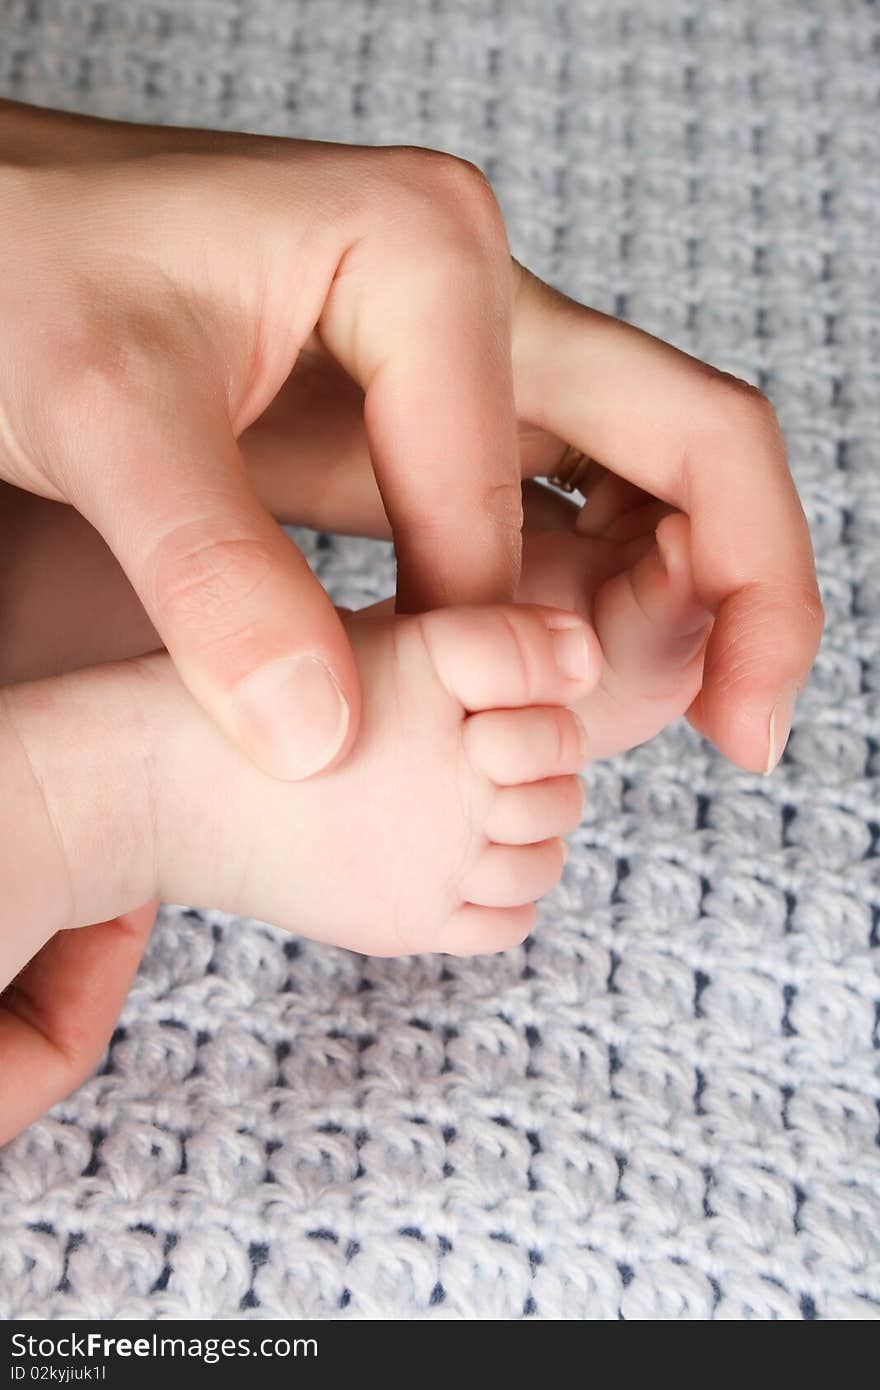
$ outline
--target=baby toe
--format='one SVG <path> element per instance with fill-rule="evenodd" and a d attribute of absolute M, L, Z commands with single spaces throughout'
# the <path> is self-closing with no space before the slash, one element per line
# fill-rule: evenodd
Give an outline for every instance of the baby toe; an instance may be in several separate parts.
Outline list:
<path fill-rule="evenodd" d="M 602 653 L 592 628 L 573 613 L 532 605 L 501 605 L 450 608 L 421 615 L 422 634 L 440 680 L 466 710 L 511 709 L 531 705 L 569 704 L 596 686 L 602 666 Z"/>
<path fill-rule="evenodd" d="M 595 622 L 608 670 L 620 677 L 637 680 L 654 697 L 666 688 L 661 682 L 676 678 L 702 648 L 711 623 L 711 614 L 704 609 L 695 590 L 689 547 L 689 521 L 678 512 L 665 518 L 656 529 L 656 543 L 629 569 L 607 580 L 598 593 L 594 605 Z"/>
<path fill-rule="evenodd" d="M 579 776 L 571 775 L 518 786 L 499 787 L 487 817 L 485 832 L 489 839 L 497 844 L 525 845 L 565 834 L 575 829 L 581 818 L 584 802 L 584 786 Z"/>
<path fill-rule="evenodd" d="M 572 710 L 552 707 L 520 710 L 493 710 L 475 714 L 465 721 L 463 732 L 463 746 L 472 766 L 500 786 L 509 787 L 522 783 L 530 783 L 575 773 L 583 767 L 588 757 L 588 736 L 578 716 Z"/>
<path fill-rule="evenodd" d="M 465 902 L 485 907 L 510 908 L 533 902 L 554 887 L 560 876 L 568 850 L 562 839 L 554 838 L 537 843 L 519 846 L 489 844 L 468 871 L 459 887 Z"/>
<path fill-rule="evenodd" d="M 503 909 L 479 906 L 469 903 L 463 905 L 449 918 L 435 949 L 448 954 L 458 956 L 497 953 L 520 945 L 532 929 L 536 915 L 536 905 L 532 902 L 518 907 Z"/>

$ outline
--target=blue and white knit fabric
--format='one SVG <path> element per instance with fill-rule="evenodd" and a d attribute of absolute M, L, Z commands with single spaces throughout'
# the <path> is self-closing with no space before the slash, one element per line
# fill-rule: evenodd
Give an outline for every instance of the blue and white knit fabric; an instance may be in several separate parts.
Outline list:
<path fill-rule="evenodd" d="M 729 766 L 686 725 L 587 773 L 589 805 L 562 883 L 525 948 L 489 960 L 367 960 L 219 914 L 165 908 L 107 1056 L 90 1082 L 0 1154 L 0 1317 L 560 1318 L 880 1318 L 880 801 L 877 796 L 880 665 L 880 295 L 878 291 L 878 7 L 867 0 L 668 0 L 546 0 L 65 0 L 0 0 L 0 93 L 31 102 L 148 122 L 204 125 L 363 143 L 418 143 L 475 160 L 494 181 L 516 257 L 575 297 L 628 319 L 765 388 L 777 405 L 813 536 L 829 627 L 781 769 L 767 782 Z M 389 548 L 310 538 L 309 553 L 336 600 L 358 606 L 390 591 Z"/>

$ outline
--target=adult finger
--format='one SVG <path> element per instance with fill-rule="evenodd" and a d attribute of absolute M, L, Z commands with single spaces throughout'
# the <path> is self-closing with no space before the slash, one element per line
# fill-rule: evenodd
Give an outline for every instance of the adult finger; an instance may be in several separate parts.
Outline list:
<path fill-rule="evenodd" d="M 699 599 L 716 618 L 707 648 L 698 714 L 702 729 L 728 758 L 751 771 L 770 771 L 778 760 L 788 735 L 795 698 L 807 680 L 821 637 L 823 618 L 808 527 L 788 466 L 773 408 L 759 392 L 635 328 L 578 305 L 519 267 L 514 313 L 513 358 L 518 413 L 572 443 L 616 473 L 690 516 L 694 577 Z"/>
<path fill-rule="evenodd" d="M 448 155 L 400 148 L 391 153 L 386 168 L 387 217 L 373 215 L 335 278 L 318 324 L 323 341 L 365 391 L 364 418 L 371 456 L 395 540 L 398 562 L 398 607 L 412 611 L 458 603 L 494 602 L 512 598 L 519 573 L 522 513 L 519 460 L 510 357 L 511 262 L 501 214 L 486 179 L 473 165 Z"/>
<path fill-rule="evenodd" d="M 154 901 L 108 922 L 56 933 L 0 997 L 0 1145 L 7 1142 L 88 1078 L 109 1040 L 152 929 L 158 902 Z"/>
<path fill-rule="evenodd" d="M 347 638 L 332 604 L 299 551 L 256 498 L 228 422 L 191 392 L 160 378 L 121 387 L 87 375 L 75 402 L 66 401 L 69 437 L 63 462 L 67 497 L 103 535 L 120 562 L 185 683 L 204 708 L 263 771 L 288 781 L 307 777 L 343 757 L 355 736 L 360 709 L 357 673 Z"/>

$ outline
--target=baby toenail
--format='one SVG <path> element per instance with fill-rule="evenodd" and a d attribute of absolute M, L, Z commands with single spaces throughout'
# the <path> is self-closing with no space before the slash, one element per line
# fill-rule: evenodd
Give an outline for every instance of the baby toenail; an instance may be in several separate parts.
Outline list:
<path fill-rule="evenodd" d="M 551 635 L 555 659 L 558 669 L 564 677 L 580 682 L 586 681 L 590 673 L 591 657 L 585 630 L 581 626 L 553 631 Z"/>

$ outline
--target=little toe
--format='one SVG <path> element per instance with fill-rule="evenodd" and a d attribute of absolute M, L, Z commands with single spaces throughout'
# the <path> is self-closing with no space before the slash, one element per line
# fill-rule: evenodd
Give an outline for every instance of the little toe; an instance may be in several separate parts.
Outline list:
<path fill-rule="evenodd" d="M 499 708 L 512 709 L 530 705 L 568 704 L 588 693 L 598 682 L 602 664 L 602 653 L 592 628 L 574 613 L 547 607 L 524 604 L 449 608 L 424 614 L 420 619 L 422 634 L 442 684 L 468 711 Z"/>
<path fill-rule="evenodd" d="M 464 722 L 463 746 L 471 765 L 501 787 L 509 787 L 577 773 L 585 764 L 589 755 L 589 739 L 583 724 L 572 710 L 552 707 L 536 708 L 521 710 L 491 710 L 472 715 Z"/>
<path fill-rule="evenodd" d="M 584 804 L 584 787 L 580 778 L 574 775 L 553 778 L 525 785 L 498 788 L 486 821 L 485 832 L 488 838 L 496 844 L 526 845 L 568 833 L 576 828 L 580 821 Z"/>
<path fill-rule="evenodd" d="M 567 855 L 567 848 L 562 839 L 554 838 L 534 844 L 519 846 L 489 844 L 467 873 L 460 886 L 463 899 L 479 907 L 510 908 L 533 902 L 554 887 L 560 877 Z"/>
<path fill-rule="evenodd" d="M 466 902 L 450 917 L 435 948 L 443 953 L 459 956 L 496 953 L 513 948 L 521 944 L 533 928 L 537 911 L 534 901 L 518 907 L 503 909 L 480 906 Z"/>

